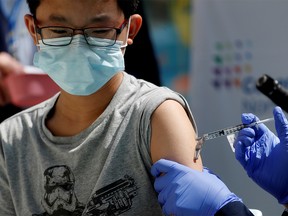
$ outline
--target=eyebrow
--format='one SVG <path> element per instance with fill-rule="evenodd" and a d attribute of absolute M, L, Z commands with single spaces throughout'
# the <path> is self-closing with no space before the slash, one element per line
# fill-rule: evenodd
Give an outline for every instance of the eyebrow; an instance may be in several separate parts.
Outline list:
<path fill-rule="evenodd" d="M 103 22 L 111 20 L 111 18 L 107 15 L 104 14 L 97 16 L 90 19 L 90 21 L 91 23 L 96 22 Z"/>
<path fill-rule="evenodd" d="M 68 23 L 67 19 L 65 17 L 58 15 L 52 14 L 49 16 L 49 20 L 52 21 L 66 23 Z"/>
<path fill-rule="evenodd" d="M 108 15 L 102 14 L 91 18 L 89 21 L 89 23 L 100 23 L 110 21 L 111 19 Z M 49 20 L 55 22 L 65 23 L 69 23 L 68 19 L 63 16 L 54 14 L 52 14 L 49 16 Z"/>

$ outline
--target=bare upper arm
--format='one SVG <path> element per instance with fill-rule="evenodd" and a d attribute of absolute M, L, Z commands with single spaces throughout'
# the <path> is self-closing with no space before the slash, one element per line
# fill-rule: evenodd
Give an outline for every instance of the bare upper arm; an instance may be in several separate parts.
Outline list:
<path fill-rule="evenodd" d="M 151 148 L 151 156 L 153 163 L 162 158 L 172 160 L 198 170 L 202 170 L 202 162 L 200 156 L 197 161 L 194 161 L 194 157 L 196 142 L 196 136 L 195 131 L 189 118 L 186 112 L 182 106 L 177 101 L 171 100 L 167 100 L 160 105 L 155 111 L 152 116 L 151 125 L 152 123 Z"/>

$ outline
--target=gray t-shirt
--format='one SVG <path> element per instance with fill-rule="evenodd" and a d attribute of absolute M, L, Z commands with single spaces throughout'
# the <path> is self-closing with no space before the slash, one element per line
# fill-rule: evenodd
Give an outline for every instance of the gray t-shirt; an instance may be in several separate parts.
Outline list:
<path fill-rule="evenodd" d="M 124 78 L 122 83 L 109 105 L 99 118 L 88 128 L 77 135 L 70 137 L 54 137 L 45 125 L 45 119 L 57 99 L 58 95 L 38 105 L 28 109 L 4 121 L 0 126 L 1 145 L 0 152 L 0 215 L 8 216 L 13 215 L 25 216 L 38 215 L 122 215 L 147 215 L 151 216 L 162 215 L 161 208 L 157 200 L 157 195 L 153 187 L 153 179 L 149 172 L 152 164 L 150 156 L 150 144 L 151 130 L 150 119 L 152 114 L 161 103 L 168 99 L 174 99 L 184 106 L 196 131 L 195 124 L 187 103 L 183 97 L 164 87 L 158 87 L 146 81 L 137 79 L 124 72 Z"/>

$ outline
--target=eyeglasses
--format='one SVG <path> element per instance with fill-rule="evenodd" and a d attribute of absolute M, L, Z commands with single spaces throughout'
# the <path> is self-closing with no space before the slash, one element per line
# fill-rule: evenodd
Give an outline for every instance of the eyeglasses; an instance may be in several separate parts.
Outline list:
<path fill-rule="evenodd" d="M 113 46 L 116 42 L 118 36 L 123 30 L 127 24 L 127 20 L 124 20 L 119 28 L 107 27 L 94 27 L 79 29 L 75 29 L 68 27 L 53 26 L 41 27 L 36 26 L 36 20 L 34 18 L 36 31 L 41 37 L 43 44 L 51 46 L 65 46 L 70 45 L 72 41 L 76 31 L 82 31 L 86 41 L 90 46 L 95 46 L 102 47 Z M 54 39 L 57 38 L 65 38 L 65 40 L 59 40 L 56 42 L 50 39 Z M 105 43 L 101 43 L 96 39 L 107 39 Z"/>

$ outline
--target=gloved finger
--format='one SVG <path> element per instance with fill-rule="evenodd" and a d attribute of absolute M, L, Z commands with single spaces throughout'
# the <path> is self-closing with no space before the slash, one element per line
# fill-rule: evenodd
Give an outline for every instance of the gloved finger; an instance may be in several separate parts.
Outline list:
<path fill-rule="evenodd" d="M 176 183 L 177 184 L 172 183 L 170 184 L 168 184 L 158 195 L 158 202 L 162 205 L 163 205 L 169 201 L 167 200 L 170 200 L 174 198 L 175 196 L 175 192 L 180 185 Z M 171 203 L 170 201 L 169 203 Z"/>
<path fill-rule="evenodd" d="M 157 193 L 161 193 L 161 191 L 165 188 L 166 188 L 167 185 L 169 185 L 173 178 L 171 177 L 171 173 L 169 176 L 167 173 L 164 175 L 156 177 L 154 184 L 154 188 Z"/>
<path fill-rule="evenodd" d="M 288 122 L 281 108 L 279 107 L 275 107 L 273 111 L 273 113 L 275 121 L 275 126 L 278 136 L 280 139 L 284 137 L 285 138 L 287 137 L 288 139 Z"/>
<path fill-rule="evenodd" d="M 234 148 L 235 146 L 235 157 L 240 163 L 243 167 L 245 169 L 247 165 L 246 156 L 246 151 L 249 151 L 250 149 L 250 147 L 246 147 L 241 141 L 237 141 L 239 142 L 236 142 Z"/>
<path fill-rule="evenodd" d="M 173 182 L 177 181 L 177 179 L 181 178 L 187 172 L 184 172 L 180 169 L 174 169 L 170 171 L 161 176 L 158 176 L 155 180 L 154 184 L 154 188 L 158 193 L 165 189 L 167 187 Z"/>
<path fill-rule="evenodd" d="M 242 122 L 243 124 L 247 124 L 247 125 L 260 120 L 259 119 L 256 115 L 255 115 L 251 113 L 243 113 L 241 116 Z M 255 136 L 257 137 L 261 136 L 266 132 L 269 130 L 264 124 L 256 124 L 258 125 L 251 127 L 255 130 L 256 134 Z"/>
<path fill-rule="evenodd" d="M 245 124 L 250 124 L 254 122 L 259 120 L 259 118 L 255 115 L 251 113 L 243 113 L 241 116 L 242 123 Z"/>
<path fill-rule="evenodd" d="M 255 170 L 257 170 L 261 165 L 271 150 L 271 149 L 274 145 L 274 143 L 278 143 L 280 141 L 279 140 L 275 135 L 270 132 L 266 132 L 255 141 L 251 146 L 246 148 L 244 156 L 243 165 L 244 169 L 246 170 L 249 177 L 255 175 Z M 277 139 L 278 141 L 274 140 Z M 270 135 L 272 134 L 273 136 Z"/>
<path fill-rule="evenodd" d="M 189 180 L 189 184 L 191 183 L 192 184 L 192 178 L 190 174 L 194 172 L 195 176 L 193 174 L 193 179 L 196 178 L 197 180 L 197 172 L 202 173 L 204 172 L 197 171 L 190 169 L 190 173 L 184 172 L 186 171 L 182 172 L 180 169 L 176 169 L 172 172 L 168 172 L 163 176 L 156 178 L 154 185 L 155 189 L 159 191 L 158 198 L 158 202 L 163 205 L 165 203 L 169 200 L 172 202 L 175 197 L 175 195 L 180 188 L 181 191 L 181 187 L 184 187 L 185 183 L 185 178 L 186 180 L 188 179 L 186 178 L 191 179 L 191 181 Z"/>
<path fill-rule="evenodd" d="M 172 207 L 172 204 L 171 206 L 168 202 L 166 203 L 162 206 L 162 211 L 165 216 L 169 216 L 174 215 Z"/>
<path fill-rule="evenodd" d="M 167 196 L 164 194 L 167 194 L 163 191 L 161 191 L 158 195 L 158 202 L 159 202 L 161 206 L 165 205 Z"/>
<path fill-rule="evenodd" d="M 239 141 L 246 146 L 249 146 L 253 144 L 255 135 L 255 131 L 251 128 L 245 128 L 240 131 L 239 132 L 235 142 L 234 143 L 234 149 L 235 147 L 235 143 L 239 142 Z"/>
<path fill-rule="evenodd" d="M 161 159 L 159 160 L 155 163 L 154 164 L 151 168 L 151 171 L 150 171 L 153 176 L 156 177 L 162 174 L 162 173 L 166 173 L 170 171 L 173 167 L 175 164 L 179 164 L 177 163 L 169 160 Z"/>

